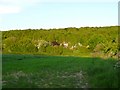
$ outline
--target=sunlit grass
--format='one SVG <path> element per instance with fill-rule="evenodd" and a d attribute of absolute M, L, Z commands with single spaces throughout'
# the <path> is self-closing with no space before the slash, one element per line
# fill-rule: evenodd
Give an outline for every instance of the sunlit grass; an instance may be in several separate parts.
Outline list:
<path fill-rule="evenodd" d="M 101 87 L 106 88 L 104 87 L 110 88 L 114 88 L 118 87 L 118 70 L 113 68 L 114 64 L 115 66 L 116 60 L 111 59 L 107 60 L 99 59 L 101 58 L 75 57 L 68 57 L 52 56 L 26 55 L 3 55 L 3 88 L 47 88 L 66 88 L 64 87 L 71 88 L 90 88 Z"/>

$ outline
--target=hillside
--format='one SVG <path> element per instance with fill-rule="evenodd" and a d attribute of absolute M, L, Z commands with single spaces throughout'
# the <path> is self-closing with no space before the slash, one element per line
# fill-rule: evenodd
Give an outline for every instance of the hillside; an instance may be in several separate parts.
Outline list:
<path fill-rule="evenodd" d="M 109 27 L 87 27 L 75 28 L 71 27 L 69 28 L 51 29 L 47 30 L 43 29 L 36 29 L 18 30 L 2 31 L 2 48 L 3 54 L 31 54 L 50 55 L 55 55 L 74 56 L 81 56 L 88 57 L 86 56 L 92 57 L 90 56 L 97 57 L 101 57 L 105 58 L 112 57 L 114 58 L 117 57 L 118 51 L 119 50 L 118 45 L 118 27 L 116 26 L 111 26 Z"/>

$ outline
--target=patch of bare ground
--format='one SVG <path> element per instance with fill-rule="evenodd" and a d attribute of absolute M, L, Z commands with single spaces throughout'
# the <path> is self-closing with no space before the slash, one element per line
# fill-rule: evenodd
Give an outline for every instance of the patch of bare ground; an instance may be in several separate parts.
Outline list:
<path fill-rule="evenodd" d="M 74 75 L 76 79 L 76 88 L 88 88 L 89 87 L 88 84 L 86 76 L 86 73 L 82 71 L 79 72 L 74 74 L 76 75 Z"/>
<path fill-rule="evenodd" d="M 89 86 L 87 80 L 87 76 L 85 72 L 81 71 L 73 73 L 67 72 L 53 72 L 55 73 L 44 72 L 44 76 L 40 76 L 43 75 L 39 73 L 33 74 L 35 73 L 30 73 L 28 74 L 22 71 L 17 71 L 19 72 L 15 72 L 10 74 L 6 74 L 6 76 L 4 77 L 10 78 L 13 80 L 11 81 L 12 80 L 8 81 L 10 80 L 6 81 L 4 80 L 3 82 L 2 80 L 3 86 L 7 84 L 8 82 L 12 84 L 15 84 L 20 82 L 22 80 L 20 79 L 25 79 L 24 83 L 27 83 L 31 85 L 35 85 L 36 87 L 43 88 L 55 88 L 53 87 L 58 88 L 56 87 L 63 88 L 88 88 Z"/>
<path fill-rule="evenodd" d="M 66 72 L 65 71 L 64 75 L 58 76 L 56 77 L 61 77 L 63 80 L 72 78 L 73 82 L 75 88 L 88 88 L 89 87 L 87 79 L 87 76 L 85 72 L 81 71 L 77 72 L 72 74 L 70 74 Z M 71 80 L 71 82 L 72 82 L 72 81 Z"/>

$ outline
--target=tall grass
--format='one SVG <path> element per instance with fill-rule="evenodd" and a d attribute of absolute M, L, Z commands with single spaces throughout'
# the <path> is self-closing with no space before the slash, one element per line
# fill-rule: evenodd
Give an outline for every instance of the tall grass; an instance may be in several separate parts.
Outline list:
<path fill-rule="evenodd" d="M 91 58 L 85 57 L 87 58 L 81 57 L 68 57 L 52 56 L 26 55 L 3 55 L 3 59 L 2 57 L 3 63 L 3 88 L 47 88 L 66 88 L 64 87 L 71 88 L 113 88 L 117 88 L 118 86 L 119 81 L 118 80 L 118 70 L 113 67 L 117 60 L 111 59 L 104 60 L 100 58 Z"/>

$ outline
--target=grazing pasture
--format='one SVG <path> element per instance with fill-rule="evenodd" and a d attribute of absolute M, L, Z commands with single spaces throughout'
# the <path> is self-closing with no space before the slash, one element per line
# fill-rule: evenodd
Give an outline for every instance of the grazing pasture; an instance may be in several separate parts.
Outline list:
<path fill-rule="evenodd" d="M 115 88 L 119 87 L 119 80 L 118 75 L 119 77 L 119 72 L 118 68 L 115 68 L 114 66 L 117 60 L 109 58 L 109 59 L 94 58 L 84 57 L 73 57 L 67 56 L 69 57 L 61 56 L 54 56 L 34 55 L 27 55 L 7 54 L 3 54 L 2 57 L 2 70 L 3 68 L 2 76 L 3 74 L 2 79 L 3 77 L 2 84 L 3 88 Z"/>

